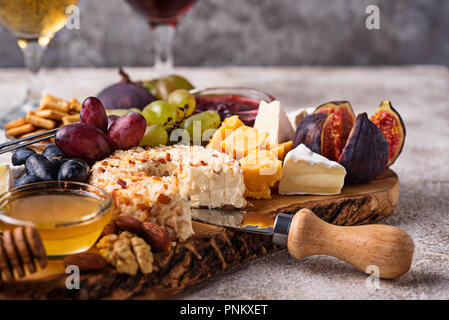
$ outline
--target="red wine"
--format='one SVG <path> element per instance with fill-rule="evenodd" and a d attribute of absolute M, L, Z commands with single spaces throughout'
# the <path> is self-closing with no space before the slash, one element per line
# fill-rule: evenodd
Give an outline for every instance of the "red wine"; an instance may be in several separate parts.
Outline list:
<path fill-rule="evenodd" d="M 196 0 L 127 0 L 133 7 L 137 11 L 146 18 L 151 25 L 164 24 L 169 24 L 176 25 L 182 18 L 192 7 Z"/>

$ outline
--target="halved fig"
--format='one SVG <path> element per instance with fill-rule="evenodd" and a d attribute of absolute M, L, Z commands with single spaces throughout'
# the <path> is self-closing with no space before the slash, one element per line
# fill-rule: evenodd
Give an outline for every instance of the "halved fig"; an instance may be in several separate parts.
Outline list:
<path fill-rule="evenodd" d="M 388 142 L 378 127 L 372 122 L 368 118 L 366 113 L 362 113 L 357 116 L 355 124 L 350 133 L 349 137 L 338 162 L 345 167 L 347 173 L 346 178 L 346 182 L 351 183 L 362 183 L 367 182 L 376 178 L 387 168 L 388 158 Z"/>
<path fill-rule="evenodd" d="M 307 146 L 310 150 L 321 155 L 322 133 L 326 122 L 331 118 L 330 114 L 324 113 L 318 113 L 309 115 L 300 120 L 297 127 L 296 132 L 295 138 L 293 142 L 293 148 L 297 147 L 298 145 L 303 144 Z"/>
<path fill-rule="evenodd" d="M 321 154 L 327 158 L 334 161 L 338 161 L 348 138 L 351 130 L 355 122 L 355 115 L 349 102 L 347 101 L 333 101 L 320 105 L 315 109 L 314 113 L 328 113 L 332 115 L 330 120 L 326 122 L 326 124 L 323 129 L 321 145 Z"/>
<path fill-rule="evenodd" d="M 370 119 L 373 123 L 377 125 L 385 137 L 389 144 L 389 157 L 388 166 L 392 165 L 395 161 L 401 152 L 403 148 L 404 143 L 406 134 L 406 129 L 401 117 L 398 112 L 394 109 L 389 100 L 384 100 L 377 109 L 375 114 L 372 115 Z"/>

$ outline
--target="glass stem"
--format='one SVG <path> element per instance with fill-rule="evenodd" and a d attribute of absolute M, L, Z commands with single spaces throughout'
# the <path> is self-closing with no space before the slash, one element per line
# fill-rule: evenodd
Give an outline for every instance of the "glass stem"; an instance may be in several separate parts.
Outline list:
<path fill-rule="evenodd" d="M 175 27 L 169 24 L 159 24 L 154 27 L 153 31 L 155 38 L 154 50 L 155 54 L 155 60 L 154 69 L 156 73 L 157 77 L 163 77 L 168 75 L 173 72 L 173 41 L 176 31 Z"/>
<path fill-rule="evenodd" d="M 39 73 L 41 66 L 43 54 L 45 52 L 48 43 L 42 44 L 35 40 L 22 40 L 18 39 L 18 44 L 23 54 L 24 58 L 25 67 L 29 73 L 29 83 L 25 99 L 24 105 L 34 105 L 39 102 L 43 88 L 42 82 L 39 76 Z"/>

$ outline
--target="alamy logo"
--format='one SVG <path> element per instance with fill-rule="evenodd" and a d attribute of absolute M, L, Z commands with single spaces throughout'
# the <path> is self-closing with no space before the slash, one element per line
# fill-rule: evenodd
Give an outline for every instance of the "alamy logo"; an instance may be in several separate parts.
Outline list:
<path fill-rule="evenodd" d="M 66 269 L 65 273 L 70 275 L 67 278 L 65 283 L 68 290 L 79 289 L 80 289 L 80 271 L 77 265 L 68 265 Z"/>
<path fill-rule="evenodd" d="M 79 30 L 80 28 L 80 10 L 78 6 L 74 5 L 71 5 L 66 7 L 66 11 L 65 13 L 69 16 L 67 20 L 66 27 L 66 28 L 70 30 L 75 30 L 73 29 Z"/>
<path fill-rule="evenodd" d="M 380 11 L 378 6 L 374 5 L 370 5 L 366 7 L 365 13 L 369 15 L 366 19 L 365 21 L 365 25 L 368 30 L 374 30 L 372 29 L 379 30 L 380 28 Z"/>
<path fill-rule="evenodd" d="M 370 275 L 365 281 L 365 285 L 367 289 L 372 290 L 380 289 L 380 271 L 378 266 L 372 265 L 367 266 L 365 273 L 370 274 Z"/>

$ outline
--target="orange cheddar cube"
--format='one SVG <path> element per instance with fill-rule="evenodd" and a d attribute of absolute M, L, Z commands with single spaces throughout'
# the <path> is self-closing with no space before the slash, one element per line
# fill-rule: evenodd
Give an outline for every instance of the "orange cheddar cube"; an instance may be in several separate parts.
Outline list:
<path fill-rule="evenodd" d="M 224 119 L 224 120 L 219 128 L 214 133 L 206 148 L 211 148 L 222 152 L 222 141 L 238 128 L 245 125 L 236 115 Z"/>
<path fill-rule="evenodd" d="M 248 153 L 262 149 L 264 149 L 266 145 L 265 144 L 269 133 L 261 132 L 254 128 L 246 126 L 241 126 L 234 131 L 222 142 L 221 146 L 223 151 L 238 160 L 246 156 Z"/>
<path fill-rule="evenodd" d="M 293 145 L 293 141 L 288 141 L 280 144 L 269 146 L 268 148 L 272 153 L 276 155 L 279 160 L 283 161 L 287 153 L 291 150 Z"/>
<path fill-rule="evenodd" d="M 282 163 L 273 153 L 268 150 L 260 150 L 247 153 L 249 154 L 239 161 L 243 170 L 244 180 L 246 188 L 245 195 L 249 197 L 267 199 L 271 198 L 271 192 L 270 188 L 276 185 L 282 177 Z"/>

